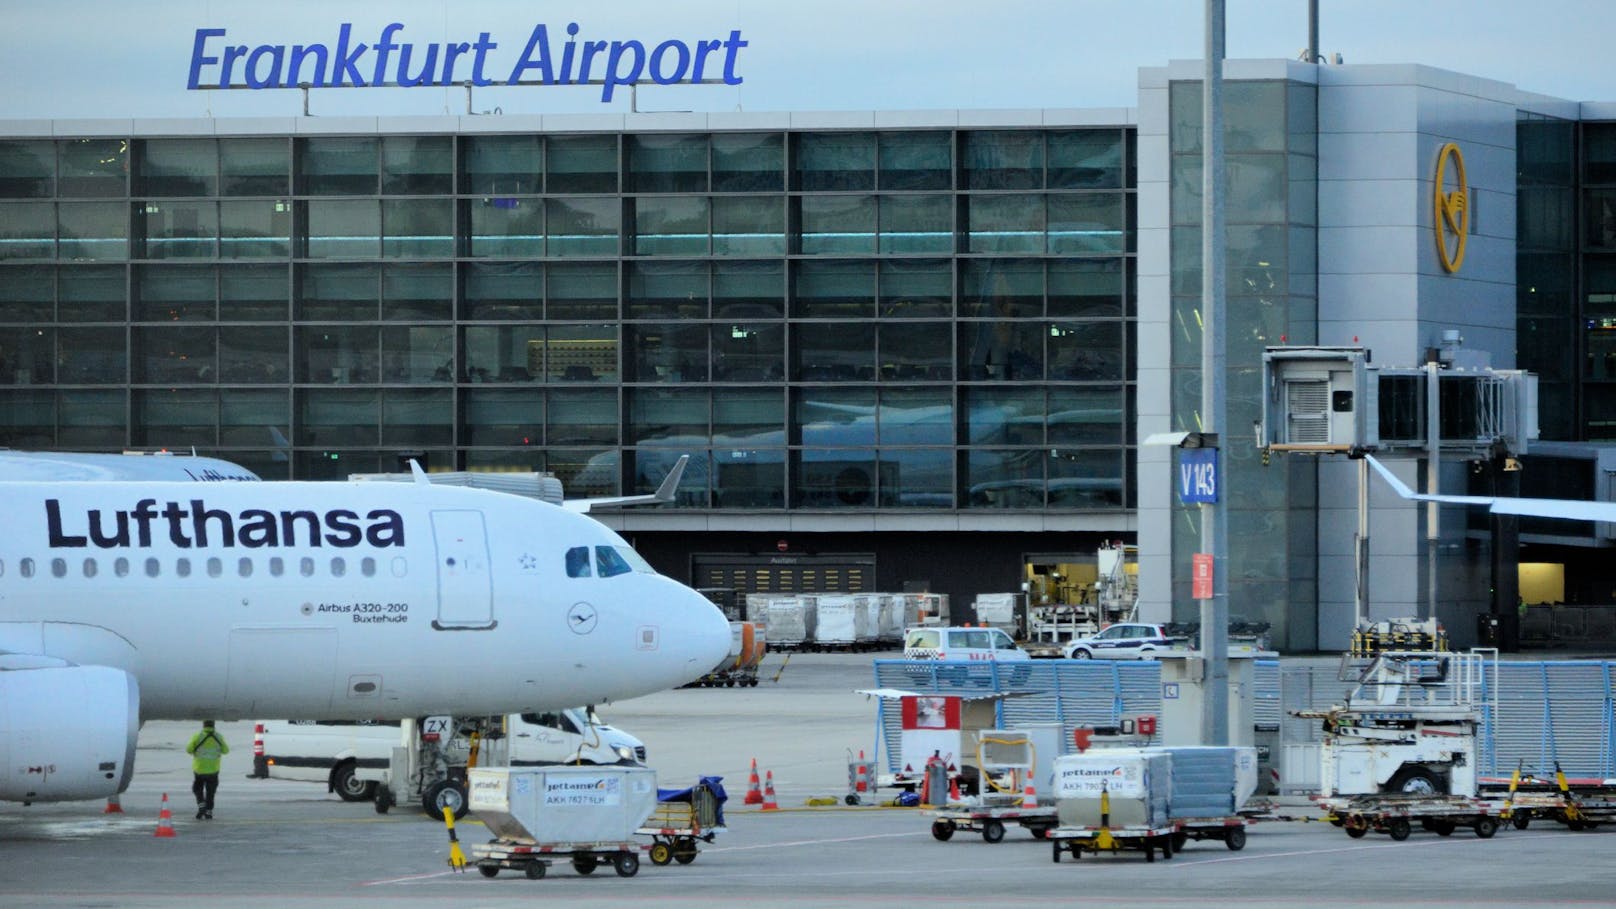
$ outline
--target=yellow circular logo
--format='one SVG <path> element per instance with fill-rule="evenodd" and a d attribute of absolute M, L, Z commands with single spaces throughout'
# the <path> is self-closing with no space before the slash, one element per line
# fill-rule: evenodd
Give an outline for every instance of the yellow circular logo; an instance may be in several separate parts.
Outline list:
<path fill-rule="evenodd" d="M 1470 220 L 1469 189 L 1462 155 L 1456 143 L 1446 143 L 1439 152 L 1433 189 L 1434 203 L 1434 226 L 1440 262 L 1444 270 L 1449 273 L 1457 272 L 1463 261 Z M 1450 159 L 1452 163 L 1452 177 L 1453 189 L 1449 190 L 1448 167 Z"/>

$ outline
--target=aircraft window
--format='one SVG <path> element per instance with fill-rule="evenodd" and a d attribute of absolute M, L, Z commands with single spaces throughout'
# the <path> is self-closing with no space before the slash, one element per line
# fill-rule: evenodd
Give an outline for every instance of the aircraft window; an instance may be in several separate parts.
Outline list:
<path fill-rule="evenodd" d="M 66 560 L 61 558 L 52 559 L 51 570 L 53 577 L 62 578 L 66 576 L 67 572 L 67 567 Z"/>
<path fill-rule="evenodd" d="M 330 565 L 330 569 L 332 577 L 343 577 L 346 572 L 346 565 L 345 560 L 341 557 L 332 557 Z"/>
<path fill-rule="evenodd" d="M 632 572 L 633 569 L 615 547 L 607 546 L 595 546 L 596 552 L 598 575 L 603 578 L 615 576 Z"/>
<path fill-rule="evenodd" d="M 206 562 L 206 568 L 208 576 L 214 578 L 219 578 L 222 574 L 222 560 L 216 557 L 209 557 Z"/>
<path fill-rule="evenodd" d="M 616 547 L 617 551 L 632 568 L 637 572 L 649 574 L 656 574 L 655 569 L 641 556 L 634 549 L 627 547 Z"/>
<path fill-rule="evenodd" d="M 376 563 L 374 558 L 366 557 L 361 560 L 361 573 L 366 577 L 371 577 L 375 576 L 376 570 Z"/>
<path fill-rule="evenodd" d="M 4 560 L 0 558 L 0 577 L 4 577 Z"/>
<path fill-rule="evenodd" d="M 573 547 L 566 552 L 566 572 L 568 577 L 576 578 L 591 577 L 588 547 Z"/>
<path fill-rule="evenodd" d="M 87 578 L 92 578 L 96 576 L 98 568 L 97 562 L 92 558 L 86 558 L 82 563 L 83 576 Z"/>
<path fill-rule="evenodd" d="M 251 559 L 245 557 L 238 560 L 238 574 L 242 577 L 250 577 L 253 573 L 253 563 Z"/>
<path fill-rule="evenodd" d="M 128 576 L 130 569 L 129 559 L 120 557 L 114 561 L 114 572 L 117 577 L 124 577 Z"/>
<path fill-rule="evenodd" d="M 310 557 L 303 557 L 300 561 L 300 574 L 304 577 L 311 577 L 314 573 L 314 560 Z"/>
<path fill-rule="evenodd" d="M 407 561 L 402 557 L 394 557 L 391 562 L 391 570 L 394 577 L 402 578 L 406 576 L 407 572 Z"/>
<path fill-rule="evenodd" d="M 180 577 L 188 577 L 191 572 L 191 567 L 189 559 L 181 558 L 176 560 L 176 574 Z"/>
<path fill-rule="evenodd" d="M 22 577 L 27 578 L 33 577 L 34 573 L 34 561 L 30 558 L 25 558 L 20 560 L 19 565 L 19 570 Z"/>
<path fill-rule="evenodd" d="M 284 572 L 284 563 L 281 557 L 276 556 L 269 559 L 268 569 L 271 576 L 276 577 L 282 576 Z"/>
<path fill-rule="evenodd" d="M 145 560 L 145 573 L 147 577 L 155 578 L 159 576 L 160 570 L 160 561 L 155 558 L 149 558 Z"/>

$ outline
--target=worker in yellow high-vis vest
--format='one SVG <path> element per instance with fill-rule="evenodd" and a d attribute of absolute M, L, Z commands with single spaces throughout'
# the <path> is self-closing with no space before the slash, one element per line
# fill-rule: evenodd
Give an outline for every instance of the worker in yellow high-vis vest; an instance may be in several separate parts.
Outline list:
<path fill-rule="evenodd" d="M 186 748 L 187 753 L 192 755 L 194 777 L 192 790 L 197 802 L 196 819 L 212 819 L 215 794 L 218 786 L 221 757 L 229 752 L 229 747 L 221 735 L 216 731 L 214 721 L 207 720 L 200 731 L 193 735 Z"/>

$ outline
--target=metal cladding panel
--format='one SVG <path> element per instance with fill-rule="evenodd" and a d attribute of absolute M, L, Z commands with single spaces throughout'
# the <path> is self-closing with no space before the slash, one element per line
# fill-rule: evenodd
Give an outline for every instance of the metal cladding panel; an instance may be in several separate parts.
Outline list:
<path fill-rule="evenodd" d="M 1497 705 L 1484 713 L 1477 760 L 1481 774 L 1506 775 L 1519 766 L 1532 773 L 1552 774 L 1557 763 L 1570 776 L 1616 777 L 1615 661 L 1509 661 L 1489 668 L 1484 691 Z M 977 665 L 931 661 L 876 660 L 875 671 L 878 686 L 946 694 L 1007 693 L 1002 709 L 1002 725 L 1010 728 L 1029 723 L 1060 723 L 1062 752 L 1072 750 L 1072 731 L 1079 726 L 1114 726 L 1121 718 L 1160 711 L 1160 666 L 1157 662 L 1039 660 L 1027 663 Z M 1254 677 L 1254 723 L 1279 723 L 1281 747 L 1320 742 L 1320 721 L 1294 717 L 1293 711 L 1344 704 L 1355 683 L 1341 680 L 1337 665 L 1281 666 L 1275 661 L 1258 661 Z M 889 770 L 899 750 L 902 717 L 896 709 L 882 711 L 878 735 L 888 748 Z"/>
<path fill-rule="evenodd" d="M 1281 693 L 1280 670 L 1279 660 L 1260 659 L 1254 661 L 1253 672 L 1254 701 L 1253 706 L 1253 722 L 1260 727 L 1278 727 L 1284 716 Z"/>

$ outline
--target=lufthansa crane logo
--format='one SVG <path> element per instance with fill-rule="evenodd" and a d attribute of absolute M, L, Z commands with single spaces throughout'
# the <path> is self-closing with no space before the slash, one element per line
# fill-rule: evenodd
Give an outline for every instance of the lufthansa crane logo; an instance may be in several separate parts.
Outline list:
<path fill-rule="evenodd" d="M 1469 189 L 1462 155 L 1456 143 L 1447 143 L 1440 149 L 1436 168 L 1433 192 L 1434 200 L 1434 226 L 1440 262 L 1445 272 L 1456 273 L 1462 265 L 1469 228 L 1470 213 Z M 1452 179 L 1453 189 L 1449 189 L 1448 169 L 1450 161 L 1452 165 Z"/>

